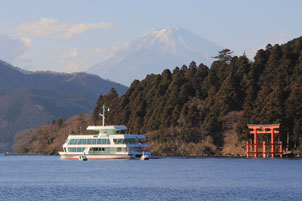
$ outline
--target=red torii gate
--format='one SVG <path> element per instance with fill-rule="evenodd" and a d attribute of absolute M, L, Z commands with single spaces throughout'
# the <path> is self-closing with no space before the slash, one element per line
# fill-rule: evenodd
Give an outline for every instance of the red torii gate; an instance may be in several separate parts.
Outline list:
<path fill-rule="evenodd" d="M 274 159 L 275 155 L 279 155 L 281 159 L 282 157 L 282 152 L 283 154 L 282 147 L 282 143 L 281 141 L 276 143 L 275 144 L 274 137 L 275 134 L 279 134 L 279 130 L 275 130 L 280 128 L 280 124 L 271 124 L 263 125 L 249 124 L 247 125 L 250 130 L 250 134 L 254 134 L 254 142 L 252 143 L 247 142 L 246 145 L 246 150 L 247 158 L 249 158 L 253 153 L 254 157 L 252 158 L 258 158 L 261 153 L 263 158 L 268 158 L 269 156 Z M 258 135 L 260 134 L 270 134 L 271 136 L 271 142 L 270 144 L 263 141 L 262 146 L 262 151 L 259 151 L 260 144 L 258 142 Z M 254 147 L 253 152 L 252 150 L 251 152 L 250 145 L 252 149 L 253 145 Z M 269 147 L 270 145 L 270 151 L 267 151 L 267 147 Z M 279 150 L 275 150 L 278 149 L 279 147 Z"/>

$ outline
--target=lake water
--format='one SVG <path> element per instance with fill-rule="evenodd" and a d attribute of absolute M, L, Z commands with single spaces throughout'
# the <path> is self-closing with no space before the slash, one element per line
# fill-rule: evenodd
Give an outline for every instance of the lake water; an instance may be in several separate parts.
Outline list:
<path fill-rule="evenodd" d="M 163 158 L 146 161 L 132 160 L 108 161 L 61 161 L 58 156 L 0 156 L 0 200 L 127 200 L 223 200 L 302 200 L 302 160 L 276 159 L 240 159 L 218 158 Z"/>

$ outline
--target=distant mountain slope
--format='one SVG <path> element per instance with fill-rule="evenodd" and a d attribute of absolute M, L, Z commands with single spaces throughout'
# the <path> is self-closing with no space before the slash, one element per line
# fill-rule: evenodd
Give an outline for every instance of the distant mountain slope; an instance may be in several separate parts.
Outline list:
<path fill-rule="evenodd" d="M 79 113 L 86 113 L 92 110 L 95 105 L 97 98 L 100 94 L 107 94 L 113 86 L 121 96 L 127 89 L 127 87 L 111 81 L 103 79 L 96 75 L 85 73 L 75 73 L 69 74 L 65 73 L 43 72 L 33 72 L 27 71 L 14 67 L 7 63 L 0 61 L 0 152 L 5 146 L 8 147 L 13 143 L 14 134 L 18 131 L 28 128 L 36 127 L 39 125 L 48 123 L 52 120 L 60 117 L 67 118 Z"/>
<path fill-rule="evenodd" d="M 128 85 L 135 79 L 143 79 L 148 74 L 155 73 L 153 74 L 161 73 L 164 69 L 169 68 L 171 69 L 178 65 L 186 64 L 192 61 L 201 62 L 209 66 L 213 60 L 212 57 L 217 55 L 218 51 L 222 49 L 221 47 L 201 37 L 200 37 L 185 29 L 179 28 L 168 28 L 166 29 L 153 29 L 131 43 L 126 47 L 119 51 L 112 57 L 100 63 L 99 63 L 88 69 L 88 72 L 95 73 L 105 78 L 109 78 Z"/>

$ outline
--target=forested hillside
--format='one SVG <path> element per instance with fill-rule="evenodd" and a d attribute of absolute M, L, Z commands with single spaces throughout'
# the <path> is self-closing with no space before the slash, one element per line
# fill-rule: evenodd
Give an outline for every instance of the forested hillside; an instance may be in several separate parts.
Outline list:
<path fill-rule="evenodd" d="M 52 121 L 50 125 L 41 126 L 36 129 L 29 129 L 18 132 L 15 137 L 15 142 L 14 146 L 15 150 L 19 153 L 35 153 L 52 155 L 56 154 L 60 151 L 62 151 L 62 146 L 69 134 L 85 134 L 90 133 L 86 129 L 90 122 L 89 123 L 90 118 L 89 115 L 81 113 L 72 117 L 67 120 L 61 118 Z"/>
<path fill-rule="evenodd" d="M 65 119 L 80 113 L 86 113 L 92 111 L 95 106 L 96 99 L 101 94 L 107 94 L 111 87 L 115 87 L 120 94 L 124 93 L 127 89 L 127 87 L 109 80 L 105 80 L 98 76 L 81 72 L 77 73 L 35 72 L 22 70 L 0 60 L 0 152 L 11 149 L 13 143 L 14 135 L 19 131 L 29 128 L 35 128 L 40 125 L 47 124 L 53 119 L 57 119 L 61 117 Z"/>
<path fill-rule="evenodd" d="M 247 140 L 249 136 L 246 123 L 258 124 L 281 123 L 281 139 L 285 145 L 287 133 L 289 134 L 289 147 L 301 146 L 302 137 L 302 38 L 298 38 L 283 45 L 267 45 L 265 49 L 260 49 L 252 62 L 245 55 L 232 57 L 229 50 L 222 50 L 217 57 L 217 61 L 213 62 L 210 68 L 202 64 L 198 65 L 193 61 L 189 66 L 176 67 L 172 72 L 166 70 L 160 75 L 149 75 L 142 81 L 135 80 L 129 89 L 122 97 L 118 97 L 114 92 L 104 96 L 100 96 L 92 116 L 93 121 L 99 122 L 100 107 L 104 104 L 112 108 L 108 114 L 107 124 L 126 124 L 131 132 L 148 133 L 149 142 L 153 145 L 153 151 L 161 153 L 186 154 L 188 145 L 192 147 L 196 146 L 203 152 L 210 153 L 223 150 L 226 144 L 231 143 L 235 149 L 242 145 L 241 141 Z M 235 132 L 237 136 L 229 136 Z"/>
<path fill-rule="evenodd" d="M 113 88 L 108 95 L 100 96 L 91 117 L 91 121 L 96 124 L 101 124 L 100 112 L 103 104 L 110 107 L 110 112 L 107 113 L 106 124 L 126 124 L 130 133 L 146 133 L 151 153 L 163 155 L 192 155 L 215 154 L 244 154 L 244 145 L 249 136 L 246 124 L 251 123 L 255 124 L 259 123 L 264 124 L 281 123 L 281 133 L 280 138 L 287 147 L 287 134 L 289 135 L 289 148 L 296 148 L 300 146 L 302 141 L 302 38 L 298 38 L 283 45 L 267 45 L 265 49 L 260 49 L 252 62 L 244 55 L 239 57 L 231 55 L 231 51 L 227 49 L 220 51 L 210 68 L 202 64 L 198 65 L 192 61 L 189 66 L 176 67 L 173 71 L 165 70 L 159 75 L 150 74 L 142 81 L 135 80 L 125 94 L 119 97 Z"/>

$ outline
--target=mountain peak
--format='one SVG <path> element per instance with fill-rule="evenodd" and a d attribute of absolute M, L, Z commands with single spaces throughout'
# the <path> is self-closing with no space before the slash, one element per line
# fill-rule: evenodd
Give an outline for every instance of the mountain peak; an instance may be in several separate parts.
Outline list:
<path fill-rule="evenodd" d="M 208 65 L 213 61 L 212 56 L 217 55 L 217 52 L 223 48 L 183 28 L 177 27 L 175 28 L 154 28 L 141 36 L 132 42 L 125 48 L 115 53 L 111 58 L 97 64 L 88 69 L 89 72 L 96 73 L 103 77 L 128 85 L 135 79 L 143 79 L 147 74 L 154 73 L 161 73 L 164 69 L 169 68 L 171 69 L 179 65 L 187 64 L 194 60 L 199 63 L 201 62 Z"/>
<path fill-rule="evenodd" d="M 185 29 L 180 27 L 167 27 L 165 28 L 154 28 L 148 32 L 144 34 L 151 34 L 160 36 L 161 35 L 166 34 L 170 34 L 183 31 L 189 31 Z"/>
<path fill-rule="evenodd" d="M 151 35 L 157 38 L 162 37 L 166 35 L 172 34 L 172 32 L 176 31 L 172 28 L 165 28 L 159 29 L 153 28 L 152 30 L 144 34 L 144 36 Z"/>

